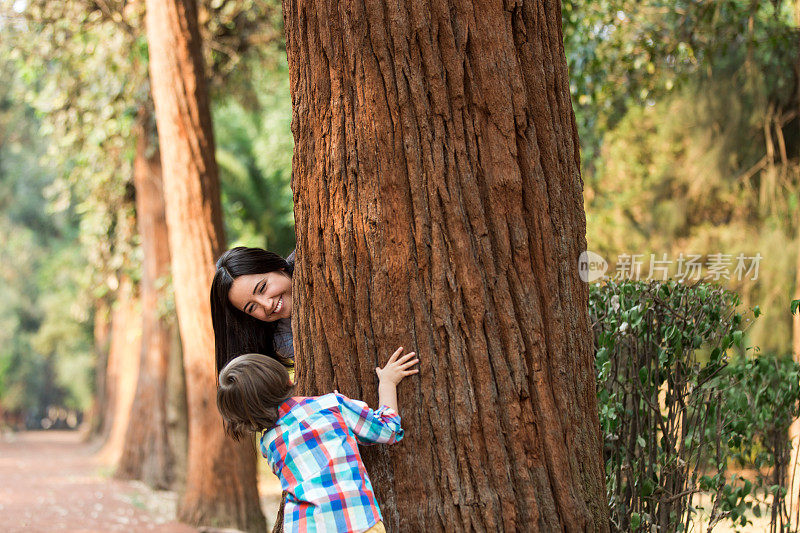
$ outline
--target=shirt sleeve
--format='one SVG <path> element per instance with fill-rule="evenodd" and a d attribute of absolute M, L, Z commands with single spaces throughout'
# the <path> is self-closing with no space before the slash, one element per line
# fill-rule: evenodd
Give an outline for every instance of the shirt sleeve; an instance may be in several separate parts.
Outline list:
<path fill-rule="evenodd" d="M 293 337 L 291 333 L 277 332 L 273 336 L 273 345 L 277 354 L 284 359 L 294 359 Z"/>
<path fill-rule="evenodd" d="M 346 424 L 352 430 L 360 444 L 368 445 L 375 444 L 394 444 L 402 439 L 404 433 L 402 428 L 400 415 L 394 410 L 387 406 L 382 406 L 376 410 L 372 410 L 366 403 L 349 398 L 336 392 L 337 398 Z"/>
<path fill-rule="evenodd" d="M 277 354 L 284 359 L 294 359 L 293 337 L 291 325 L 291 320 L 287 318 L 276 320 L 273 336 L 273 345 Z"/>

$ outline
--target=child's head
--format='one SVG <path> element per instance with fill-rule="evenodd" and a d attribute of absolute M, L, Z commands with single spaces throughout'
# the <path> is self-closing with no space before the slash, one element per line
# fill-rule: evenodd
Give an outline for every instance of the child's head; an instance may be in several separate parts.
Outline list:
<path fill-rule="evenodd" d="M 291 396 L 293 387 L 285 366 L 276 360 L 261 354 L 245 354 L 232 359 L 222 370 L 219 375 L 219 384 L 217 394 L 217 406 L 223 418 L 226 433 L 237 441 L 250 432 L 258 432 L 273 427 L 278 419 L 278 407 Z"/>

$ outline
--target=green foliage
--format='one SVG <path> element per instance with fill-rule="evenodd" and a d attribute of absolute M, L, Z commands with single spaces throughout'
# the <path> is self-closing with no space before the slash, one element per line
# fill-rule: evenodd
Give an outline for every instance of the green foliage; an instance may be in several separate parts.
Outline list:
<path fill-rule="evenodd" d="M 593 284 L 590 294 L 590 306 L 597 347 L 596 362 L 600 421 L 605 440 L 607 487 L 613 525 L 617 529 L 647 530 L 653 524 L 670 531 L 687 522 L 690 505 L 686 496 L 680 496 L 690 485 L 691 470 L 704 460 L 699 445 L 713 418 L 713 413 L 701 413 L 709 404 L 709 384 L 726 364 L 728 350 L 734 345 L 742 317 L 727 311 L 737 303 L 735 295 L 704 285 L 689 287 L 675 282 L 647 284 L 639 282 L 611 283 L 601 286 Z M 693 356 L 700 347 L 707 352 L 704 362 Z"/>
<path fill-rule="evenodd" d="M 85 409 L 91 396 L 94 361 L 90 332 L 92 305 L 115 292 L 120 274 L 138 279 L 141 259 L 133 206 L 132 167 L 135 144 L 135 123 L 150 110 L 147 43 L 144 34 L 143 3 L 39 0 L 0 0 L 0 73 L 5 83 L 0 89 L 0 236 L 5 270 L 0 303 L 0 407 L 29 411 L 40 417 L 49 404 Z M 267 246 L 287 254 L 294 246 L 291 194 L 289 187 L 292 143 L 289 122 L 291 114 L 279 2 L 272 0 L 201 1 L 200 16 L 214 103 L 226 225 L 235 242 Z M 175 313 L 170 301 L 161 302 L 159 312 Z"/>
<path fill-rule="evenodd" d="M 82 410 L 89 406 L 92 380 L 92 356 L 89 305 L 80 297 L 85 286 L 86 259 L 75 240 L 78 234 L 78 218 L 72 208 L 54 210 L 43 194 L 56 182 L 53 173 L 38 163 L 46 148 L 38 134 L 39 123 L 30 107 L 14 99 L 18 78 L 7 57 L 0 55 L 0 66 L 6 82 L 0 90 L 0 165 L 0 261 L 3 265 L 0 277 L 0 411 L 8 411 L 36 421 L 44 417 L 49 406 L 58 406 Z"/>
<path fill-rule="evenodd" d="M 18 12 L 15 22 L 4 34 L 8 56 L 22 81 L 14 98 L 36 111 L 40 136 L 48 141 L 38 165 L 55 170 L 52 182 L 47 189 L 50 210 L 57 211 L 69 209 L 79 214 L 81 242 L 95 268 L 90 271 L 90 284 L 98 298 L 114 285 L 114 279 L 123 265 L 136 277 L 138 270 L 134 265 L 135 250 L 131 178 L 134 143 L 134 125 L 138 109 L 148 101 L 147 64 L 142 62 L 140 41 L 125 21 L 88 2 L 56 2 L 52 0 L 29 0 L 21 11 L 14 10 L 15 2 L 4 0 L 0 8 L 6 13 Z M 130 9 L 129 17 L 141 17 L 140 11 Z"/>
<path fill-rule="evenodd" d="M 255 69 L 252 82 L 262 87 L 253 108 L 248 108 L 240 99 L 229 96 L 215 103 L 213 112 L 217 142 L 217 161 L 219 165 L 227 232 L 231 247 L 238 244 L 261 247 L 287 255 L 295 246 L 292 192 L 290 186 L 293 143 L 290 127 L 291 119 L 291 104 L 288 85 L 288 67 L 284 62 L 275 64 L 271 68 Z"/>
<path fill-rule="evenodd" d="M 788 432 L 791 425 L 800 415 L 800 365 L 790 357 L 761 357 L 754 359 L 737 361 L 726 370 L 730 385 L 726 391 L 725 400 L 721 405 L 724 420 L 730 420 L 730 430 L 727 435 L 730 457 L 743 467 L 754 467 L 758 473 L 752 488 L 754 495 L 774 508 L 773 516 L 780 521 L 779 527 L 783 531 L 783 524 L 788 524 L 788 514 L 785 500 L 787 475 L 790 462 L 791 446 Z M 737 507 L 737 514 L 743 514 Z M 729 510 L 723 506 L 722 511 Z"/>
<path fill-rule="evenodd" d="M 41 133 L 50 139 L 45 164 L 60 171 L 49 191 L 53 206 L 72 207 L 81 215 L 81 238 L 95 265 L 93 286 L 100 291 L 113 284 L 122 269 L 136 280 L 138 276 L 139 256 L 133 218 L 133 192 L 131 178 L 135 141 L 135 122 L 153 108 L 149 92 L 147 43 L 144 33 L 144 3 L 112 2 L 29 0 L 21 4 L 14 0 L 0 0 L 0 15 L 7 14 L 13 22 L 4 36 L 10 46 L 9 54 L 25 82 L 24 98 L 40 115 Z M 255 101 L 262 92 L 251 75 L 261 73 L 265 64 L 273 72 L 275 51 L 282 48 L 282 21 L 279 1 L 270 0 L 200 1 L 199 13 L 212 94 L 227 101 Z M 234 207 L 227 210 L 231 215 L 260 219 L 261 223 L 248 226 L 253 235 L 265 230 L 264 209 L 276 208 L 274 225 L 280 226 L 266 240 L 285 241 L 285 203 L 275 199 L 247 206 L 253 211 Z M 262 192 L 274 182 L 286 177 L 272 165 L 251 169 L 250 192 Z M 240 155 L 241 146 L 225 147 L 223 135 L 220 151 Z M 233 219 L 228 226 L 248 225 Z M 248 115 L 240 121 L 252 120 Z"/>
<path fill-rule="evenodd" d="M 785 487 L 788 462 L 788 427 L 800 412 L 800 366 L 791 360 L 769 357 L 745 358 L 745 328 L 750 320 L 737 310 L 740 300 L 737 294 L 704 282 L 690 286 L 672 281 L 663 283 L 625 282 L 591 286 L 590 307 L 597 348 L 596 361 L 600 422 L 604 437 L 608 496 L 613 524 L 618 529 L 645 531 L 653 524 L 669 532 L 688 528 L 697 509 L 694 495 L 704 493 L 711 495 L 710 525 L 725 520 L 744 528 L 749 522 L 749 512 L 760 513 L 760 507 L 753 507 L 754 498 L 765 497 L 771 486 Z M 727 474 L 729 462 L 734 461 L 766 471 L 753 481 Z M 781 500 L 775 500 L 780 516 L 786 516 Z M 756 307 L 752 316 L 761 314 Z"/>
<path fill-rule="evenodd" d="M 199 2 L 201 30 L 204 44 L 205 63 L 208 67 L 212 96 L 216 100 L 228 98 L 234 93 L 243 101 L 256 104 L 263 88 L 259 83 L 263 70 L 273 71 L 280 62 L 286 60 L 281 2 L 277 0 L 204 0 Z"/>
<path fill-rule="evenodd" d="M 784 288 L 795 285 L 800 188 L 800 150 L 795 92 L 797 43 L 791 3 L 726 0 L 715 2 L 678 1 L 672 2 L 614 0 L 598 2 L 575 0 L 563 3 L 564 33 L 573 102 L 581 138 L 588 246 L 614 264 L 616 254 L 667 254 L 674 259 L 679 253 L 763 255 L 758 280 L 731 280 L 727 287 L 738 292 L 747 306 L 759 305 L 771 320 L 757 323 L 750 332 L 753 342 L 765 350 L 783 353 L 791 348 L 791 320 L 784 310 Z"/>
<path fill-rule="evenodd" d="M 666 3 L 656 0 L 637 1 L 631 0 L 567 0 L 563 5 L 564 40 L 570 74 L 570 87 L 574 102 L 584 154 L 589 156 L 591 169 L 605 130 L 612 129 L 631 107 L 641 107 L 659 100 L 688 81 L 703 76 L 729 78 L 747 63 L 747 71 L 740 71 L 737 82 L 763 79 L 767 85 L 790 97 L 791 86 L 783 72 L 790 72 L 794 56 L 794 36 L 791 3 L 778 0 L 773 2 L 728 0 L 709 2 L 682 0 Z"/>

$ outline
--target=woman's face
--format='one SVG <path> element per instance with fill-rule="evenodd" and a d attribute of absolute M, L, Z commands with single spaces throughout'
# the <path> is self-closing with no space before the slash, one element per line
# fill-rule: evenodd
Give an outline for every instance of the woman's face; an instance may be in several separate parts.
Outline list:
<path fill-rule="evenodd" d="M 291 278 L 283 271 L 276 271 L 263 274 L 257 274 L 243 275 L 235 278 L 228 294 L 229 300 L 234 307 L 262 321 L 270 322 L 291 316 L 292 306 L 292 295 Z"/>

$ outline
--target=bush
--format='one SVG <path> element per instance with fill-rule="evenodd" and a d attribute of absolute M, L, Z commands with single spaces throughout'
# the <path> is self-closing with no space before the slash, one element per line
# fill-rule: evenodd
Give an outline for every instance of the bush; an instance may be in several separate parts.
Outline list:
<path fill-rule="evenodd" d="M 792 361 L 763 357 L 747 359 L 743 345 L 744 327 L 751 320 L 738 311 L 739 295 L 708 283 L 685 285 L 679 282 L 611 282 L 590 287 L 590 310 L 596 344 L 596 362 L 600 421 L 605 440 L 604 451 L 607 480 L 607 493 L 613 527 L 618 530 L 645 531 L 655 526 L 661 531 L 687 531 L 697 507 L 692 504 L 699 492 L 711 495 L 710 527 L 724 519 L 744 527 L 748 522 L 746 511 L 752 507 L 753 491 L 780 493 L 785 484 L 787 429 L 796 414 L 800 393 L 798 365 Z M 752 458 L 774 475 L 761 475 L 755 483 L 727 473 L 731 458 L 747 464 Z M 782 498 L 774 500 L 780 508 Z M 779 508 L 773 515 L 783 516 Z"/>
<path fill-rule="evenodd" d="M 753 491 L 764 500 L 771 500 L 771 520 L 773 528 L 783 531 L 789 522 L 785 499 L 787 492 L 787 477 L 790 461 L 791 443 L 789 437 L 789 427 L 800 414 L 800 366 L 790 357 L 769 357 L 763 356 L 755 359 L 735 361 L 727 370 L 730 385 L 724 401 L 721 405 L 724 419 L 731 421 L 731 427 L 727 434 L 730 457 L 743 467 L 753 467 L 757 473 Z M 752 509 L 758 516 L 761 512 L 760 505 Z"/>

